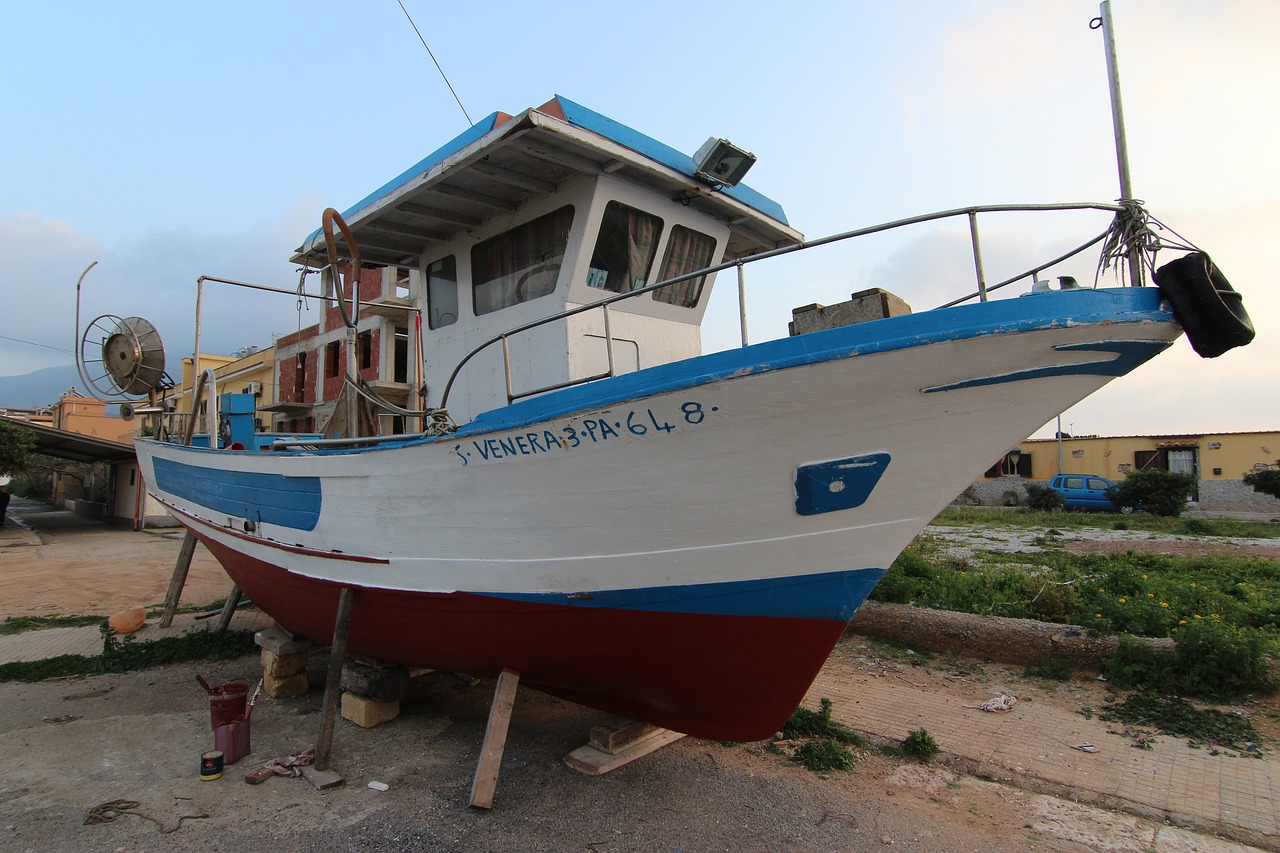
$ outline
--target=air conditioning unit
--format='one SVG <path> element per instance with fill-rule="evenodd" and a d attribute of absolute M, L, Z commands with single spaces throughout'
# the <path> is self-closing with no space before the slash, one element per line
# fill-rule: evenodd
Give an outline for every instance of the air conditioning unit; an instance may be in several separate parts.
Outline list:
<path fill-rule="evenodd" d="M 255 396 L 260 396 L 262 392 L 262 383 L 257 381 L 250 381 L 242 393 L 251 394 Z"/>

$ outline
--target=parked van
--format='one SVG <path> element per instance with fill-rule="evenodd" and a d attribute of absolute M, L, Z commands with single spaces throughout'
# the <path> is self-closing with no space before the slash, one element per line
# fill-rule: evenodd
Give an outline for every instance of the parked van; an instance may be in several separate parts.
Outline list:
<path fill-rule="evenodd" d="M 1051 480 L 1048 487 L 1062 495 L 1066 509 L 1086 509 L 1108 511 L 1115 511 L 1115 507 L 1110 499 L 1110 495 L 1116 487 L 1113 482 L 1103 477 L 1092 475 L 1063 475 L 1059 474 Z"/>

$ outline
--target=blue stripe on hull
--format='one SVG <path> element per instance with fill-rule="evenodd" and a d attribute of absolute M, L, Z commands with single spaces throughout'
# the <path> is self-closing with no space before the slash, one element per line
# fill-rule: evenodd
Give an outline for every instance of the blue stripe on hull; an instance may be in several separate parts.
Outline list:
<path fill-rule="evenodd" d="M 321 481 L 319 477 L 246 472 L 190 465 L 156 457 L 153 461 L 157 489 L 216 511 L 261 522 L 306 531 L 313 530 L 317 526 L 322 504 Z"/>
<path fill-rule="evenodd" d="M 470 593 L 522 602 L 551 605 L 735 616 L 756 616 L 849 621 L 883 575 L 883 569 L 861 569 L 789 577 L 719 583 L 568 593 Z"/>

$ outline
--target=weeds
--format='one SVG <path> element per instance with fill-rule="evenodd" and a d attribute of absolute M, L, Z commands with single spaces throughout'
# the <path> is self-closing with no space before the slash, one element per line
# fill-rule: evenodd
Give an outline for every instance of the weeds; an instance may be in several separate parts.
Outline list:
<path fill-rule="evenodd" d="M 1221 712 L 1215 709 L 1197 709 L 1189 701 L 1173 696 L 1163 696 L 1152 693 L 1137 693 L 1124 700 L 1104 706 L 1098 715 L 1099 719 L 1125 724 L 1125 730 L 1116 733 L 1132 738 L 1135 746 L 1149 749 L 1152 741 L 1149 732 L 1131 726 L 1151 726 L 1168 735 L 1187 739 L 1194 748 L 1209 747 L 1212 752 L 1224 747 L 1252 757 L 1262 757 L 1262 752 L 1258 745 L 1261 737 L 1250 721 L 1242 715 Z"/>
<path fill-rule="evenodd" d="M 831 738 L 822 738 L 806 742 L 799 747 L 793 759 L 812 771 L 819 772 L 835 769 L 848 771 L 853 769 L 853 756 L 851 751 L 840 742 Z"/>
<path fill-rule="evenodd" d="M 151 641 L 137 642 L 130 637 L 120 640 L 104 631 L 104 654 L 97 656 L 65 655 L 38 661 L 11 662 L 0 666 L 0 682 L 10 681 L 33 682 L 58 677 L 126 672 L 172 663 L 196 660 L 227 660 L 242 656 L 256 649 L 252 631 L 230 631 L 216 633 L 206 630 Z"/>
<path fill-rule="evenodd" d="M 1047 680 L 1070 681 L 1072 674 L 1072 667 L 1069 661 L 1058 658 L 1047 658 L 1027 664 L 1024 673 L 1024 677 L 1033 677 Z"/>
<path fill-rule="evenodd" d="M 102 617 L 98 616 L 64 616 L 57 614 L 45 616 L 28 616 L 6 617 L 0 625 L 0 636 L 12 635 L 32 630 L 37 630 L 53 628 L 80 627 L 101 623 Z"/>
<path fill-rule="evenodd" d="M 902 743 L 900 749 L 905 756 L 923 762 L 929 762 L 938 754 L 939 748 L 934 738 L 923 728 L 910 731 Z"/>

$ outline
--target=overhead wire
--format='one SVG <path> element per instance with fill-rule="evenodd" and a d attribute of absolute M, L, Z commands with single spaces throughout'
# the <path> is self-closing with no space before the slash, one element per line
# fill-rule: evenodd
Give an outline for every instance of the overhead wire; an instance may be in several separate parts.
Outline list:
<path fill-rule="evenodd" d="M 420 31 L 401 0 L 396 0 L 418 37 L 423 46 L 427 51 L 432 60 L 449 90 L 453 95 L 464 115 L 469 125 L 475 126 L 448 78 L 426 42 Z"/>

